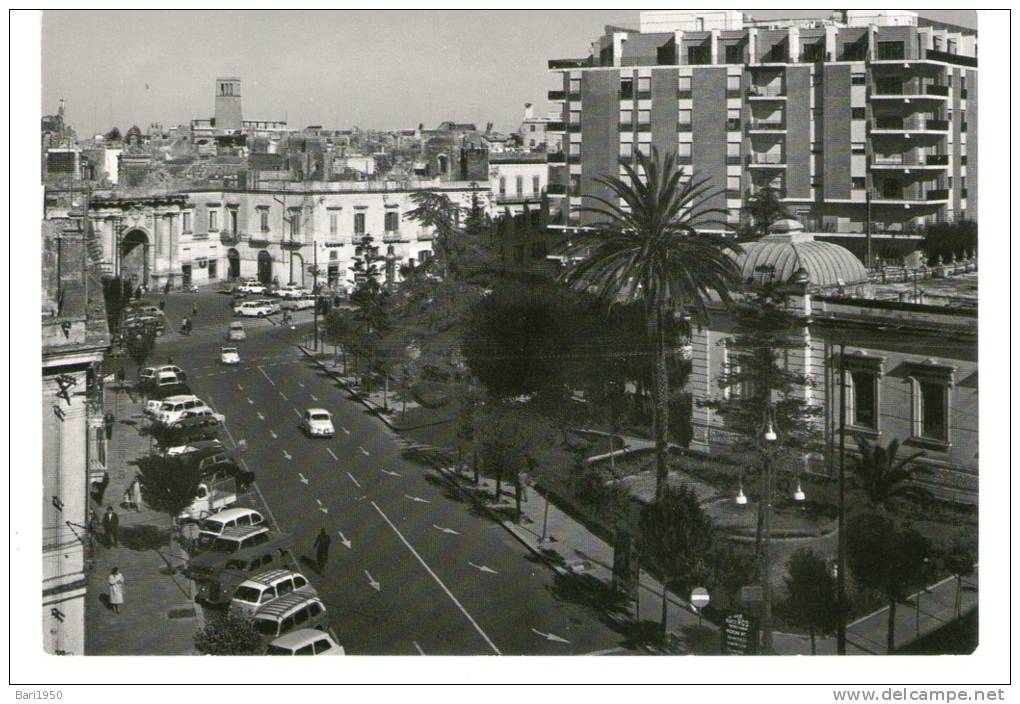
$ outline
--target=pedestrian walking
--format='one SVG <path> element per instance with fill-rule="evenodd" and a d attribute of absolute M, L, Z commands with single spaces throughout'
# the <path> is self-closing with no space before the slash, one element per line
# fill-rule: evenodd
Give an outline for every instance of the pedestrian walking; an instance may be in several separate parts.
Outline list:
<path fill-rule="evenodd" d="M 139 477 L 137 474 L 129 489 L 131 496 L 131 503 L 137 512 L 141 512 L 142 498 L 141 486 Z"/>
<path fill-rule="evenodd" d="M 126 378 L 126 373 L 122 364 L 117 371 L 117 381 L 119 386 L 123 388 Z"/>
<path fill-rule="evenodd" d="M 327 563 L 328 557 L 328 553 L 331 540 L 325 529 L 320 527 L 320 531 L 315 540 L 314 545 L 316 553 L 316 562 L 318 570 L 321 573 Z"/>
<path fill-rule="evenodd" d="M 106 440 L 109 442 L 112 438 L 115 421 L 115 417 L 112 412 L 108 411 L 103 418 Z"/>
<path fill-rule="evenodd" d="M 197 302 L 193 302 L 192 311 L 192 317 L 197 317 L 198 313 L 197 304 Z"/>
<path fill-rule="evenodd" d="M 166 303 L 165 299 L 161 299 L 159 302 L 159 308 L 161 312 L 165 311 L 165 303 Z"/>
<path fill-rule="evenodd" d="M 100 526 L 99 518 L 94 509 L 89 509 L 86 526 L 88 537 L 88 552 L 90 558 L 94 556 L 96 551 L 95 547 Z"/>
<path fill-rule="evenodd" d="M 171 283 L 169 279 L 168 279 L 164 285 L 163 290 L 164 296 L 168 294 L 170 292 L 171 288 Z M 162 307 L 162 301 L 161 303 L 161 309 Z"/>
<path fill-rule="evenodd" d="M 107 487 L 109 486 L 110 480 L 109 471 L 104 470 L 102 479 L 94 484 L 95 488 L 95 500 L 97 504 L 102 504 Z"/>
<path fill-rule="evenodd" d="M 174 360 L 172 356 L 173 355 L 168 355 L 167 360 L 167 365 L 172 365 L 174 364 Z"/>
<path fill-rule="evenodd" d="M 246 493 L 250 487 L 254 482 L 255 476 L 253 471 L 243 469 L 239 469 L 235 476 L 235 492 L 240 495 Z"/>
<path fill-rule="evenodd" d="M 522 501 L 526 503 L 528 500 L 527 488 L 530 482 L 530 477 L 527 472 L 521 472 L 518 476 L 518 483 L 520 487 Z"/>
<path fill-rule="evenodd" d="M 121 574 L 118 567 L 113 567 L 108 578 L 109 594 L 109 602 L 111 607 L 115 614 L 120 614 L 120 608 L 124 602 L 124 588 L 125 580 L 123 574 Z"/>
<path fill-rule="evenodd" d="M 119 546 L 118 534 L 119 528 L 119 516 L 113 511 L 112 506 L 108 506 L 102 520 L 102 525 L 107 547 Z"/>

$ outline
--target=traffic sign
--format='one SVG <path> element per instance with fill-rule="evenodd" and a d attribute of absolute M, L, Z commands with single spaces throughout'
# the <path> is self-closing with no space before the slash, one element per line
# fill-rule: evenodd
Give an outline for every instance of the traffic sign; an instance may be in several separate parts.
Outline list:
<path fill-rule="evenodd" d="M 761 604 L 764 600 L 763 587 L 759 585 L 743 586 L 740 591 L 740 602 L 747 605 Z"/>
<path fill-rule="evenodd" d="M 697 608 L 700 609 L 707 605 L 710 601 L 710 596 L 707 590 L 702 587 L 698 587 L 692 590 L 690 600 L 691 604 Z"/>
<path fill-rule="evenodd" d="M 734 613 L 724 617 L 721 633 L 721 647 L 723 654 L 747 655 L 756 653 L 758 636 L 757 626 L 753 620 L 744 614 L 740 613 Z"/>

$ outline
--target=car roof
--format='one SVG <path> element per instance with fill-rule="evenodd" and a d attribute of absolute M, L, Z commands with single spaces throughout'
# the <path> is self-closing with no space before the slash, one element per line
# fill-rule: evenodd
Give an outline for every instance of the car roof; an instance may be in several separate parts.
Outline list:
<path fill-rule="evenodd" d="M 244 327 L 243 322 L 239 321 L 234 321 L 230 323 L 230 327 L 233 328 L 242 328 Z"/>
<path fill-rule="evenodd" d="M 270 585 L 279 580 L 289 576 L 301 574 L 289 569 L 277 568 L 259 573 L 248 578 L 244 582 L 252 582 L 259 585 L 266 586 Z"/>
<path fill-rule="evenodd" d="M 254 509 L 246 507 L 234 507 L 232 508 L 225 509 L 208 516 L 204 520 L 229 520 L 251 513 L 260 513 Z"/>
<path fill-rule="evenodd" d="M 315 408 L 310 408 L 305 411 L 309 414 L 323 413 L 328 415 L 332 414 L 326 409 L 318 407 L 313 407 Z"/>
<path fill-rule="evenodd" d="M 295 649 L 302 647 L 323 638 L 329 638 L 329 634 L 317 629 L 311 628 L 302 628 L 290 632 L 273 640 L 270 645 L 284 648 Z"/>
<path fill-rule="evenodd" d="M 259 533 L 268 532 L 268 527 L 264 525 L 259 525 L 255 526 L 236 526 L 227 528 L 221 533 L 220 537 L 227 538 L 242 539 L 254 534 Z"/>
<path fill-rule="evenodd" d="M 255 619 L 261 616 L 278 617 L 284 616 L 288 612 L 305 603 L 314 601 L 322 603 L 317 596 L 301 592 L 292 592 L 268 603 L 257 610 L 254 615 Z"/>
<path fill-rule="evenodd" d="M 167 402 L 174 403 L 183 402 L 191 400 L 201 400 L 198 397 L 192 394 L 186 394 L 182 395 L 176 395 L 164 397 L 162 400 L 165 404 Z"/>
<path fill-rule="evenodd" d="M 221 347 L 221 352 L 235 352 L 239 349 L 236 347 Z"/>

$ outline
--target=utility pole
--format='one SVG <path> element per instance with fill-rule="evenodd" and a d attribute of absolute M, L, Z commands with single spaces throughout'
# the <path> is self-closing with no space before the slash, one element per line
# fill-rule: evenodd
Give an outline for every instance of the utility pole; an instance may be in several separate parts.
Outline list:
<path fill-rule="evenodd" d="M 866 193 L 866 265 L 869 270 L 873 267 L 872 254 L 872 219 L 871 202 L 872 198 L 870 189 Z"/>
<path fill-rule="evenodd" d="M 319 343 L 318 326 L 319 293 L 318 286 L 318 279 L 319 271 L 317 263 L 317 244 L 313 239 L 313 293 L 315 301 L 313 307 L 314 333 L 314 349 L 318 352 Z"/>
<path fill-rule="evenodd" d="M 839 384 L 840 388 L 839 399 L 839 461 L 838 484 L 838 534 L 837 557 L 837 595 L 838 609 L 837 632 L 837 655 L 846 655 L 846 625 L 847 611 L 846 588 L 846 528 L 845 505 L 845 433 L 846 415 L 845 392 L 845 343 L 841 342 L 839 346 Z"/>

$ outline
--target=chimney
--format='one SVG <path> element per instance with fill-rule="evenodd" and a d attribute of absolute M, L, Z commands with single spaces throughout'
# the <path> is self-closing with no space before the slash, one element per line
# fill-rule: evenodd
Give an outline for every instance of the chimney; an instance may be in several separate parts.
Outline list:
<path fill-rule="evenodd" d="M 524 120 L 530 120 L 534 118 L 534 109 L 532 103 L 525 103 Z"/>

